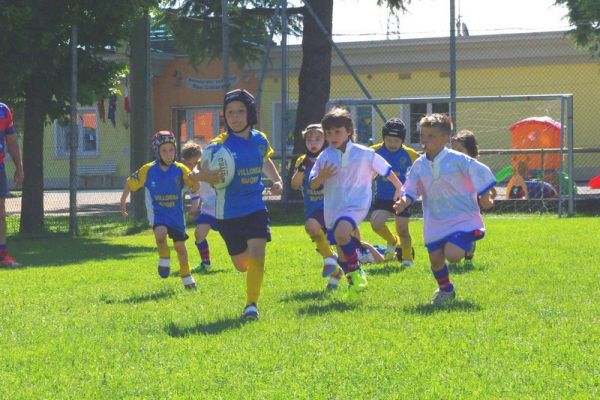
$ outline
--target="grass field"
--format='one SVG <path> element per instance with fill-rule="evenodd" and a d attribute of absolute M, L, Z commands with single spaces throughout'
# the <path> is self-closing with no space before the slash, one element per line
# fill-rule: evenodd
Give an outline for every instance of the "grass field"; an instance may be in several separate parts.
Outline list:
<path fill-rule="evenodd" d="M 243 324 L 238 319 L 245 301 L 245 276 L 234 271 L 218 234 L 209 235 L 215 267 L 208 275 L 196 275 L 200 289 L 186 293 L 177 275 L 161 281 L 156 272 L 157 257 L 150 231 L 130 236 L 40 239 L 12 242 L 11 250 L 28 268 L 0 272 L 0 399 L 165 399 L 169 398 L 212 399 L 341 399 L 486 398 L 545 399 L 598 398 L 600 378 L 600 278 L 597 218 L 513 217 L 487 218 L 487 237 L 478 244 L 474 270 L 455 269 L 452 274 L 458 299 L 449 306 L 434 309 L 427 304 L 435 287 L 422 245 L 420 220 L 410 223 L 417 252 L 416 266 L 402 270 L 397 263 L 368 265 L 369 289 L 354 303 L 343 302 L 341 293 L 325 294 L 319 257 L 300 226 L 273 226 L 273 242 L 267 246 L 267 271 L 260 306 L 261 321 Z M 379 243 L 366 224 L 362 233 L 370 242 Z M 199 257 L 188 241 L 192 261 Z"/>

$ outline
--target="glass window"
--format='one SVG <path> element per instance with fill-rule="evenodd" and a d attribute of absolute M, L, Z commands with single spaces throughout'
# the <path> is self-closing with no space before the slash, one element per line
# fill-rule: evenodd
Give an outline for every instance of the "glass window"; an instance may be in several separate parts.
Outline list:
<path fill-rule="evenodd" d="M 78 111 L 77 129 L 78 143 L 78 149 L 77 156 L 82 158 L 89 157 L 94 157 L 98 155 L 99 146 L 98 141 L 99 132 L 97 122 L 97 112 L 95 108 L 85 108 Z M 55 150 L 55 156 L 58 158 L 64 158 L 69 157 L 70 150 L 71 130 L 69 119 L 62 122 L 55 120 L 54 124 Z"/>
<path fill-rule="evenodd" d="M 184 109 L 180 109 L 174 110 L 175 121 L 174 122 L 175 128 L 174 130 L 178 136 L 181 143 L 184 143 L 189 140 L 194 140 L 203 146 L 207 144 L 216 136 L 223 131 L 222 107 L 199 107 Z"/>
<path fill-rule="evenodd" d="M 403 121 L 410 121 L 407 127 L 407 144 L 409 144 L 413 147 L 420 148 L 420 141 L 419 122 L 422 117 L 430 113 L 436 113 L 449 114 L 449 103 L 418 103 L 403 106 Z"/>

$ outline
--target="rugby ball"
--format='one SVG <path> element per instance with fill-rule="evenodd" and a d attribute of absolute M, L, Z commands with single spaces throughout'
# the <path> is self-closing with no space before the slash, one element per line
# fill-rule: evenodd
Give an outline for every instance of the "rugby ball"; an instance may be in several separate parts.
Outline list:
<path fill-rule="evenodd" d="M 235 173 L 235 161 L 233 156 L 229 149 L 221 143 L 211 143 L 204 149 L 202 158 L 208 163 L 208 168 L 211 170 L 218 170 L 222 172 L 223 176 L 223 181 L 212 185 L 215 189 L 222 189 L 228 186 L 231 182 Z"/>

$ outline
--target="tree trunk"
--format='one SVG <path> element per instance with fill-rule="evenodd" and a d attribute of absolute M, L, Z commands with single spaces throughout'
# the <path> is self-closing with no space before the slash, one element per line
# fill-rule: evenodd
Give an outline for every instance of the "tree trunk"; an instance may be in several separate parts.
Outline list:
<path fill-rule="evenodd" d="M 149 18 L 147 14 L 135 22 L 131 40 L 131 56 L 130 60 L 131 70 L 131 109 L 132 107 L 130 130 L 130 169 L 132 173 L 149 161 L 150 138 L 152 127 L 148 113 L 151 109 L 151 99 L 147 93 L 151 92 L 149 76 L 149 28 Z M 130 194 L 130 216 L 131 220 L 138 223 L 146 221 L 145 193 L 143 189 Z"/>
<path fill-rule="evenodd" d="M 294 133 L 294 154 L 305 152 L 305 146 L 300 132 L 309 124 L 320 122 L 326 110 L 326 105 L 329 99 L 331 82 L 330 77 L 332 47 L 327 38 L 321 31 L 308 10 L 304 12 L 303 38 L 302 43 L 303 57 L 299 79 L 299 98 L 296 122 Z M 306 0 L 310 4 L 329 33 L 331 33 L 332 27 L 333 0 Z"/>
<path fill-rule="evenodd" d="M 44 138 L 44 125 L 46 112 L 44 105 L 49 103 L 44 89 L 44 82 L 33 76 L 27 89 L 25 97 L 24 134 L 23 143 L 23 165 L 25 178 L 23 184 L 23 191 L 21 207 L 20 228 L 20 235 L 34 235 L 44 233 L 44 206 L 43 202 L 44 194 L 43 160 Z"/>

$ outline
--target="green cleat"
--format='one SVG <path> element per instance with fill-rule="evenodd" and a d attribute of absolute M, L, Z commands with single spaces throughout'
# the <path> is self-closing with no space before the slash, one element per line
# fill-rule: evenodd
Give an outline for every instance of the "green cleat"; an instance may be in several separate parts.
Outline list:
<path fill-rule="evenodd" d="M 211 264 L 208 262 L 202 262 L 194 266 L 194 267 L 192 271 L 196 273 L 204 273 L 208 272 L 211 268 Z"/>
<path fill-rule="evenodd" d="M 361 268 L 353 271 L 347 274 L 346 275 L 348 279 L 349 284 L 347 294 L 347 298 L 350 299 L 356 298 L 358 294 L 366 289 L 368 284 L 366 275 L 365 271 Z"/>

